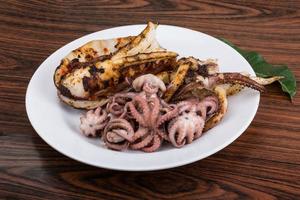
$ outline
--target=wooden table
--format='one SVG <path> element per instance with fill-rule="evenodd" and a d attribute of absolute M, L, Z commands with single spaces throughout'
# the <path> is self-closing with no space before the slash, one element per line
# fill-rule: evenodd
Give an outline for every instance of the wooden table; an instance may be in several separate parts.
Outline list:
<path fill-rule="evenodd" d="M 294 1 L 239 1 L 235 2 L 231 1 L 176 1 L 132 0 L 124 2 L 118 1 L 101 1 L 97 2 L 81 1 L 56 2 L 52 1 L 9 1 L 0 1 L 0 145 L 0 199 L 161 199 L 231 199 L 235 198 L 288 199 L 300 199 L 300 96 L 296 96 L 293 103 L 281 92 L 278 83 L 268 87 L 268 92 L 263 94 L 256 117 L 247 131 L 232 144 L 214 155 L 192 164 L 174 169 L 151 172 L 119 172 L 89 166 L 67 158 L 46 144 L 36 133 L 28 121 L 24 104 L 26 88 L 31 77 L 42 61 L 58 48 L 71 41 L 86 34 L 100 30 L 121 25 L 145 23 L 149 20 L 163 24 L 183 26 L 215 36 L 226 38 L 243 48 L 258 51 L 271 63 L 285 63 L 292 69 L 298 79 L 300 75 L 300 1 Z"/>

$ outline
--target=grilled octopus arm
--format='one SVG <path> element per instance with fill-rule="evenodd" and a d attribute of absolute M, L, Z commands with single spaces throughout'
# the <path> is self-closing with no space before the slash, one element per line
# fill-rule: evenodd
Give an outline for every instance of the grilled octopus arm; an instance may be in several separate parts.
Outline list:
<path fill-rule="evenodd" d="M 250 74 L 246 74 L 242 73 L 244 75 L 263 86 L 271 84 L 276 81 L 280 80 L 284 78 L 283 76 L 277 76 L 266 78 L 260 77 L 250 76 Z M 223 87 L 227 90 L 226 91 L 227 96 L 229 96 L 234 95 L 238 93 L 243 89 L 244 89 L 244 86 L 240 84 L 231 84 Z"/>

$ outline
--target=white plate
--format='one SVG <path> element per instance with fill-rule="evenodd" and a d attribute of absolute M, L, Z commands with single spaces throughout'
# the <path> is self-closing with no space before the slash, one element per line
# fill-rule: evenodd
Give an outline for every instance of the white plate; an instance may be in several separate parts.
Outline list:
<path fill-rule="evenodd" d="M 254 117 L 258 107 L 260 96 L 258 92 L 248 89 L 243 91 L 237 95 L 229 98 L 229 109 L 221 123 L 198 139 L 191 144 L 187 145 L 180 149 L 165 146 L 158 151 L 153 153 L 147 153 L 136 151 L 132 151 L 118 152 L 107 149 L 101 144 L 99 139 L 93 139 L 87 138 L 80 133 L 79 126 L 79 118 L 81 111 L 73 109 L 61 103 L 57 97 L 53 79 L 54 70 L 59 64 L 62 58 L 74 49 L 79 47 L 89 41 L 97 39 L 105 39 L 138 34 L 146 25 L 132 25 L 113 28 L 93 33 L 78 39 L 66 45 L 59 49 L 46 59 L 35 72 L 28 86 L 26 97 L 26 108 L 29 119 L 36 132 L 52 147 L 66 156 L 90 165 L 117 170 L 140 171 L 164 169 L 183 165 L 197 161 L 213 154 L 222 149 L 231 143 L 244 132 L 251 122 Z M 160 25 L 157 30 L 157 38 L 160 44 L 165 48 L 177 52 L 182 56 L 193 56 L 201 59 L 214 58 L 218 59 L 221 72 L 238 72 L 245 71 L 255 75 L 251 67 L 245 59 L 233 49 L 221 41 L 203 33 L 184 28 L 166 25 Z"/>

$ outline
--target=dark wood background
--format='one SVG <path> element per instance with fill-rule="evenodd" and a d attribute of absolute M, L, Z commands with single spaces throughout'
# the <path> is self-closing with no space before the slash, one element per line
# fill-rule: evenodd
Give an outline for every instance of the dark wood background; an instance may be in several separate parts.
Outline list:
<path fill-rule="evenodd" d="M 96 2 L 84 1 L 0 1 L 0 199 L 169 199 L 243 199 L 250 198 L 273 199 L 297 199 L 300 195 L 300 101 L 299 93 L 294 99 L 293 105 L 280 90 L 277 84 L 268 87 L 268 92 L 262 95 L 260 106 L 254 121 L 244 134 L 228 147 L 210 157 L 192 164 L 174 169 L 151 172 L 121 172 L 92 167 L 67 158 L 50 147 L 36 134 L 28 120 L 25 109 L 25 93 L 29 80 L 42 61 L 58 48 L 71 41 L 86 34 L 112 27 L 129 24 L 144 23 L 150 20 L 164 24 L 171 24 L 190 28 L 216 36 L 226 38 L 243 48 L 257 51 L 263 54 L 269 62 L 278 64 L 285 63 L 293 70 L 299 82 L 300 70 L 300 1 L 187 1 L 169 1 L 139 0 L 121 1 L 109 0 Z"/>

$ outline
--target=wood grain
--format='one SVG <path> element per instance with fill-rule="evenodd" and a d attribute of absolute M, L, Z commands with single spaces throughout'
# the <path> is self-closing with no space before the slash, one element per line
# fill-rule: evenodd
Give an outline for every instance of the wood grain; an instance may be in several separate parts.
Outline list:
<path fill-rule="evenodd" d="M 292 105 L 276 84 L 268 87 L 268 92 L 262 95 L 260 106 L 254 121 L 244 134 L 230 146 L 210 157 L 192 164 L 174 169 L 152 172 L 119 172 L 88 166 L 65 157 L 48 146 L 34 131 L 27 118 L 24 101 L 27 85 L 32 75 L 42 61 L 61 46 L 83 35 L 103 29 L 121 25 L 145 23 L 150 20 L 165 24 L 182 26 L 230 40 L 242 48 L 258 51 L 263 54 L 270 63 L 286 63 L 296 75 L 299 86 L 300 68 L 300 1 L 178 1 L 133 0 L 121 1 L 114 0 L 96 1 L 19 1 L 9 0 L 0 2 L 0 145 L 0 199 L 247 199 L 251 198 L 268 199 L 296 199 L 300 197 L 300 97 L 297 93 Z"/>

